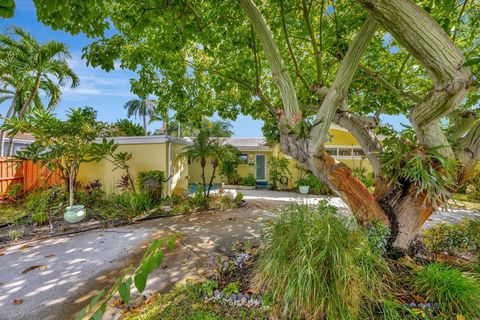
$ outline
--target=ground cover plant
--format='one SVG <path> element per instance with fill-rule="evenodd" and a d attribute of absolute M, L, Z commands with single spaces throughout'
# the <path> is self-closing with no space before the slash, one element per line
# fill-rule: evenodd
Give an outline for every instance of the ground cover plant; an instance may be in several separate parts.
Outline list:
<path fill-rule="evenodd" d="M 241 0 L 234 4 L 216 1 L 172 2 L 153 8 L 129 1 L 102 0 L 93 8 L 86 8 L 75 1 L 63 4 L 60 10 L 45 0 L 35 1 L 39 21 L 74 34 L 84 32 L 91 37 L 106 36 L 100 40 L 93 40 L 83 51 L 88 64 L 108 70 L 114 69 L 116 60 L 123 67 L 139 73 L 139 78 L 132 82 L 132 91 L 141 96 L 156 95 L 190 123 L 199 123 L 203 116 L 216 114 L 223 118 L 235 119 L 240 112 L 265 121 L 264 131 L 268 141 L 279 143 L 281 151 L 297 160 L 346 202 L 360 225 L 368 226 L 372 219 L 381 221 L 393 231 L 391 249 L 405 251 L 423 223 L 449 196 L 449 186 L 461 189 L 480 157 L 480 124 L 475 107 L 479 101 L 478 86 L 479 59 L 476 35 L 480 21 L 477 1 L 371 0 L 345 1 L 269 1 Z M 361 146 L 373 169 L 375 180 L 375 197 L 348 167 L 334 160 L 326 148 L 332 123 L 342 126 L 352 133 Z M 383 121 L 383 114 L 406 116 L 408 137 L 389 129 Z M 388 157 L 388 149 L 395 145 L 402 147 L 403 152 L 399 158 Z M 115 28 L 115 35 L 107 35 L 108 28 Z"/>

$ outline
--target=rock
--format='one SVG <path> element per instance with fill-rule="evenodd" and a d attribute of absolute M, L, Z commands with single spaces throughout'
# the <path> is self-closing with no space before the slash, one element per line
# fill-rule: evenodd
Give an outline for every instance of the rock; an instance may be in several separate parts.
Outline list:
<path fill-rule="evenodd" d="M 243 297 L 243 293 L 242 295 L 241 293 L 237 295 L 237 300 L 241 300 Z"/>
<path fill-rule="evenodd" d="M 230 296 L 230 300 L 233 301 L 237 300 L 236 299 L 236 294 L 231 294 Z"/>
<path fill-rule="evenodd" d="M 241 305 L 246 305 L 247 301 L 248 300 L 244 297 L 242 297 L 242 299 L 240 301 Z"/>
<path fill-rule="evenodd" d="M 409 306 L 411 308 L 416 308 L 417 306 L 417 304 L 415 303 L 410 303 Z"/>

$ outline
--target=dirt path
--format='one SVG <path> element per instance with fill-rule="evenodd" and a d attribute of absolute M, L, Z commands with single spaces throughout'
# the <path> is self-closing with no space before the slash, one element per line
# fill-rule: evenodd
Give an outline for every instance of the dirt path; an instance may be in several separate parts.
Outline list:
<path fill-rule="evenodd" d="M 4 249 L 0 254 L 0 320 L 41 320 L 68 319 L 85 305 L 96 291 L 109 285 L 123 269 L 140 256 L 145 248 L 154 238 L 161 237 L 173 232 L 181 234 L 175 252 L 167 255 L 162 266 L 153 272 L 150 276 L 145 294 L 156 291 L 163 291 L 177 282 L 201 277 L 204 264 L 213 252 L 227 252 L 231 245 L 237 241 L 255 240 L 260 238 L 263 226 L 263 222 L 276 216 L 275 212 L 279 207 L 293 203 L 315 203 L 324 198 L 310 196 L 306 197 L 295 193 L 260 190 L 244 191 L 248 203 L 247 207 L 231 210 L 181 216 L 146 221 L 128 226 L 93 231 L 31 242 Z M 439 212 L 430 219 L 426 226 L 445 221 L 454 223 L 466 216 L 474 216 L 473 212 L 461 210 L 450 212 Z M 327 199 L 346 213 L 349 209 L 337 198 Z M 35 266 L 33 270 L 26 272 L 30 268 Z M 112 315 L 104 319 L 112 319 Z"/>
<path fill-rule="evenodd" d="M 167 256 L 162 267 L 156 270 L 149 279 L 146 292 L 164 290 L 172 284 L 181 280 L 198 277 L 201 272 L 200 267 L 212 251 L 220 251 L 227 248 L 237 240 L 257 239 L 260 235 L 262 221 L 267 217 L 255 206 L 248 205 L 244 208 L 220 212 L 213 212 L 152 220 L 128 226 L 111 229 L 97 230 L 84 233 L 33 242 L 5 249 L 0 257 L 0 319 L 11 320 L 66 319 L 76 311 L 80 310 L 97 290 L 109 284 L 121 270 L 127 266 L 153 239 L 174 232 L 182 234 L 174 253 Z M 34 266 L 38 267 L 28 272 L 22 272 Z"/>

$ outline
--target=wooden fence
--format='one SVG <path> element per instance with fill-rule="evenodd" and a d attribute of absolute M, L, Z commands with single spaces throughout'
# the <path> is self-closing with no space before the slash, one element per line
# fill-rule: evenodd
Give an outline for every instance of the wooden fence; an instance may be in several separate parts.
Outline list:
<path fill-rule="evenodd" d="M 23 192 L 29 192 L 39 188 L 44 188 L 55 185 L 61 182 L 61 176 L 40 165 L 31 161 L 26 161 L 9 158 L 0 158 L 0 198 L 15 184 L 23 184 Z"/>

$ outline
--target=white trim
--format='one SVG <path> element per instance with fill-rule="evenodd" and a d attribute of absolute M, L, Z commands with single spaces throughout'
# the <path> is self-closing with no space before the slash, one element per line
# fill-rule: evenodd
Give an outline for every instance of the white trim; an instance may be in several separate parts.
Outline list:
<path fill-rule="evenodd" d="M 267 181 L 267 156 L 264 154 L 255 154 L 255 179 L 258 181 L 264 182 Z M 257 156 L 263 156 L 264 158 L 264 172 L 265 178 L 263 179 L 258 179 L 257 176 Z"/>
<path fill-rule="evenodd" d="M 121 145 L 138 144 L 163 144 L 169 142 L 173 142 L 179 144 L 188 145 L 192 143 L 180 138 L 163 135 L 158 136 L 139 136 L 117 137 L 106 137 L 107 142 L 112 140 L 116 143 Z M 103 138 L 97 138 L 96 141 L 101 142 Z"/>
<path fill-rule="evenodd" d="M 235 148 L 242 152 L 243 151 L 247 152 L 251 152 L 266 151 L 264 152 L 272 151 L 272 148 L 268 147 L 262 147 L 264 146 L 258 147 L 246 147 L 236 146 L 234 145 Z"/>

